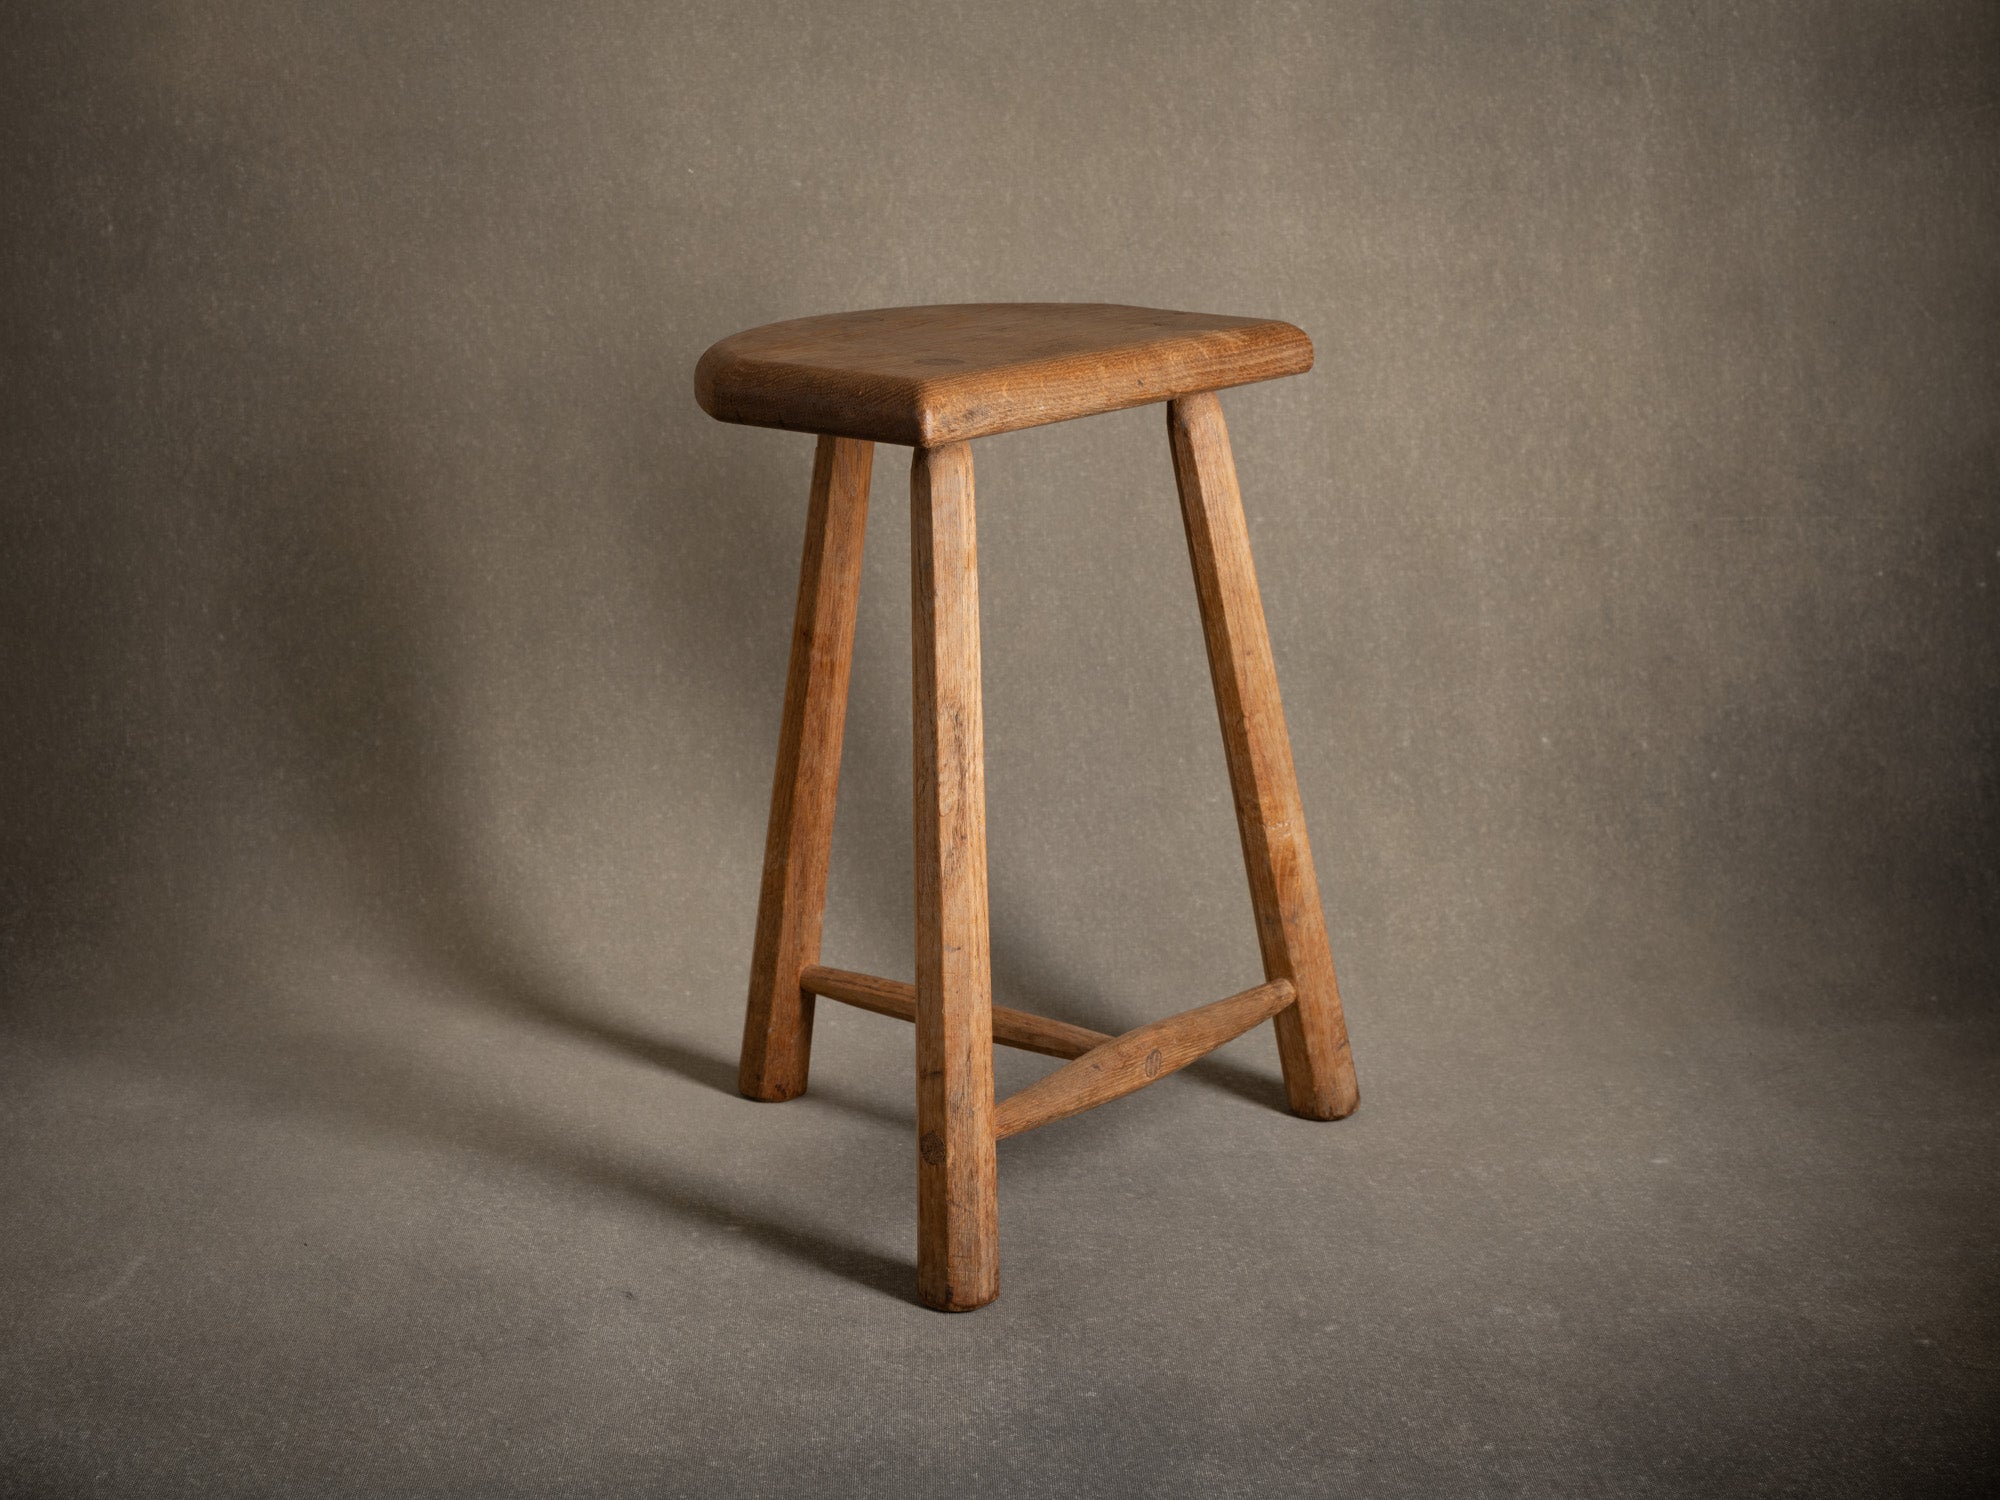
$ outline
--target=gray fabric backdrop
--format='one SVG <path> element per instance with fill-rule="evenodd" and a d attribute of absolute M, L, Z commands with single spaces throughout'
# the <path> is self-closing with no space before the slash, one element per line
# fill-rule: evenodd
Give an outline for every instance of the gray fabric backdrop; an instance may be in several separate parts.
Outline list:
<path fill-rule="evenodd" d="M 0 1484 L 17 1493 L 1520 1493 L 1971 1492 L 1994 1480 L 1996 743 L 2000 298 L 2000 11 L 1985 5 L 12 4 L 0 20 L 5 269 L 0 836 L 5 997 Z M 1003 1299 L 965 1320 L 913 1307 L 909 1032 L 823 1006 L 813 1095 L 777 1110 L 730 1092 L 812 439 L 711 423 L 689 392 L 700 350 L 741 326 L 842 307 L 1007 298 L 1116 301 L 1289 318 L 1317 342 L 1311 375 L 1225 396 L 1363 1085 L 1360 1114 L 1331 1127 L 1284 1116 L 1264 1033 L 1156 1089 L 1002 1151 Z M 1003 1000 L 1117 1030 L 1259 977 L 1158 407 L 978 443 L 996 989 Z M 879 449 L 826 955 L 892 976 L 909 971 L 907 451 Z"/>

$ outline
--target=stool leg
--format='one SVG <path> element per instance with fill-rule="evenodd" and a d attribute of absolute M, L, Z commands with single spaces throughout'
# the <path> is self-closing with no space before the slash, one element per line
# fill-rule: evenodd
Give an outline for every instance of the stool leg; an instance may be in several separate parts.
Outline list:
<path fill-rule="evenodd" d="M 957 1312 L 982 1306 L 998 1294 L 997 1195 L 977 574 L 972 461 L 967 443 L 914 452 L 912 498 L 917 1106 L 919 1207 L 918 1281 L 921 1299 L 932 1308 Z"/>
<path fill-rule="evenodd" d="M 1289 1106 L 1296 1115 L 1323 1120 L 1344 1117 L 1358 1104 L 1358 1092 L 1232 456 L 1219 401 L 1212 391 L 1173 400 L 1168 417 L 1173 457 L 1266 978 L 1290 978 L 1298 993 L 1297 1002 L 1274 1017 Z"/>
<path fill-rule="evenodd" d="M 739 1078 L 740 1092 L 753 1099 L 772 1102 L 792 1099 L 806 1090 L 814 1001 L 799 988 L 800 972 L 818 961 L 874 445 L 869 442 L 823 436 L 818 439 L 768 830 Z"/>

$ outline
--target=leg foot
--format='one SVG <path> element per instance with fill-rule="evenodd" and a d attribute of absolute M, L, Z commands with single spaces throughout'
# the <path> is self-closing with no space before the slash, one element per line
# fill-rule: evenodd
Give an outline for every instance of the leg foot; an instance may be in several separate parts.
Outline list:
<path fill-rule="evenodd" d="M 973 475 L 969 446 L 961 443 L 915 453 L 912 472 L 912 500 L 916 889 L 916 995 L 920 1297 L 931 1308 L 962 1312 L 986 1304 L 998 1294 L 996 1142 L 993 1113 L 992 1031 L 984 810 L 983 747 Z"/>
<path fill-rule="evenodd" d="M 872 443 L 822 435 L 817 448 L 768 831 L 739 1078 L 741 1092 L 754 1100 L 779 1101 L 799 1096 L 807 1086 L 814 999 L 800 990 L 799 973 L 818 962 L 872 460 Z"/>
<path fill-rule="evenodd" d="M 1267 979 L 1290 978 L 1298 993 L 1297 1002 L 1274 1018 L 1289 1105 L 1295 1114 L 1323 1121 L 1347 1116 L 1358 1104 L 1358 1092 L 1230 446 L 1218 398 L 1212 392 L 1179 398 L 1169 404 L 1169 432 L 1239 829 Z"/>

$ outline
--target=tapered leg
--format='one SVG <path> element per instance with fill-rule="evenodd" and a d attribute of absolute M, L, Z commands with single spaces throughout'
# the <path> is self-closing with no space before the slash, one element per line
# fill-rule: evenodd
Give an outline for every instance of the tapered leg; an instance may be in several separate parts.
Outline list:
<path fill-rule="evenodd" d="M 1266 978 L 1290 978 L 1299 999 L 1274 1017 L 1288 1101 L 1294 1113 L 1313 1119 L 1338 1119 L 1356 1108 L 1358 1092 L 1235 471 L 1219 400 L 1212 392 L 1178 398 L 1168 405 L 1173 457 Z"/>
<path fill-rule="evenodd" d="M 912 472 L 916 999 L 920 1297 L 933 1308 L 962 1312 L 990 1302 L 998 1293 L 997 1202 L 977 574 L 972 462 L 967 443 L 915 451 Z"/>
<path fill-rule="evenodd" d="M 740 1091 L 752 1099 L 781 1102 L 806 1090 L 814 1001 L 799 988 L 800 972 L 818 961 L 874 445 L 868 442 L 821 436 L 817 448 L 768 831 L 739 1078 Z"/>

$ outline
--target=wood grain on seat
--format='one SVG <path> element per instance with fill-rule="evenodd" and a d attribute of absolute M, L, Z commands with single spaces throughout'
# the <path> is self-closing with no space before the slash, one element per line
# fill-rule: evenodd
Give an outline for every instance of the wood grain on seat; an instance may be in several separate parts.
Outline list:
<path fill-rule="evenodd" d="M 1312 343 L 1300 329 L 1280 321 L 1101 304 L 998 303 L 880 309 L 803 318 L 751 329 L 717 342 L 702 357 L 696 369 L 696 396 L 703 409 L 720 420 L 930 448 L 992 434 L 1304 372 L 1313 365 Z"/>

